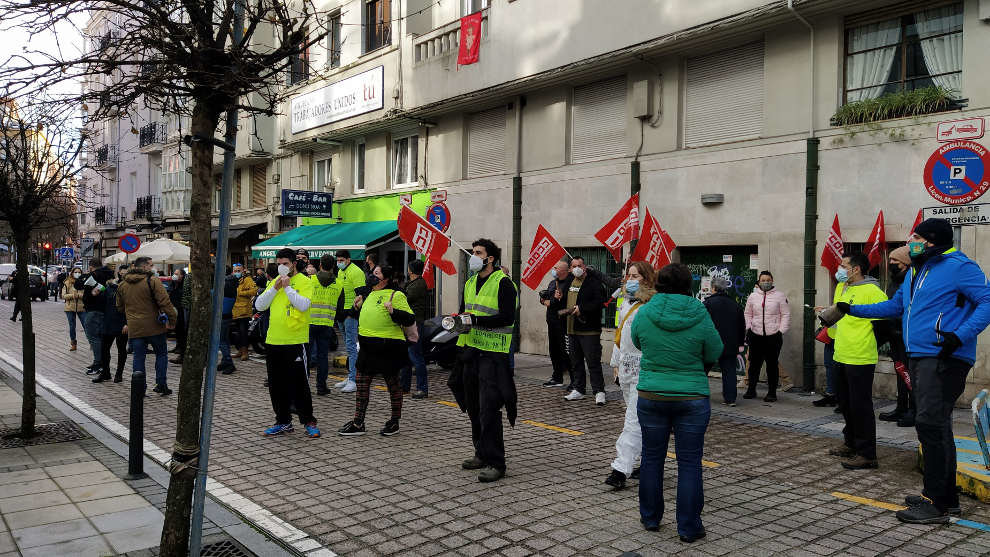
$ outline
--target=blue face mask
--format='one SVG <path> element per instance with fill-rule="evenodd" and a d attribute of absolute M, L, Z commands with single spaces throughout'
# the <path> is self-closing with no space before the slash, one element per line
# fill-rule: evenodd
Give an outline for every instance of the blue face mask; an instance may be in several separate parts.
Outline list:
<path fill-rule="evenodd" d="M 552 269 L 551 272 L 551 274 L 552 278 L 556 279 L 559 278 L 558 273 L 556 269 Z"/>
<path fill-rule="evenodd" d="M 846 282 L 848 279 L 848 271 L 844 268 L 839 267 L 834 275 L 838 282 Z"/>
<path fill-rule="evenodd" d="M 913 258 L 918 256 L 922 254 L 926 249 L 925 242 L 921 241 L 912 241 L 908 243 L 909 249 L 909 255 Z"/>
<path fill-rule="evenodd" d="M 638 290 L 640 285 L 638 279 L 630 279 L 626 281 L 625 288 L 626 292 L 630 295 L 634 295 Z"/>
<path fill-rule="evenodd" d="M 236 278 L 241 278 L 242 274 L 241 272 L 234 272 L 233 275 Z"/>
<path fill-rule="evenodd" d="M 343 270 L 347 267 L 347 263 L 345 262 L 337 262 L 337 267 L 339 270 Z"/>

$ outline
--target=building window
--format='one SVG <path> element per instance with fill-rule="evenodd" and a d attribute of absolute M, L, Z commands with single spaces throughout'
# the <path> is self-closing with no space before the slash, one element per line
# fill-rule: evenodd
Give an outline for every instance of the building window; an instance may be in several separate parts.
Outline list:
<path fill-rule="evenodd" d="M 365 171 L 366 149 L 366 145 L 363 141 L 355 144 L 355 155 L 354 159 L 355 163 L 354 174 L 354 192 L 365 192 Z"/>
<path fill-rule="evenodd" d="M 369 52 L 390 44 L 391 42 L 390 23 L 391 10 L 390 5 L 390 0 L 365 0 L 364 20 L 365 38 L 365 52 Z"/>
<path fill-rule="evenodd" d="M 413 135 L 393 140 L 392 183 L 394 187 L 409 187 L 418 183 L 417 161 L 418 157 L 418 135 Z"/>
<path fill-rule="evenodd" d="M 489 4 L 489 0 L 462 0 L 462 15 L 468 15 L 482 10 L 488 8 Z"/>
<path fill-rule="evenodd" d="M 925 88 L 935 85 L 960 95 L 961 85 L 963 37 L 963 3 L 957 3 L 924 10 L 863 25 L 852 26 L 846 30 L 845 83 L 845 102 L 877 98 L 886 94 Z"/>
<path fill-rule="evenodd" d="M 293 55 L 290 62 L 289 81 L 288 85 L 293 85 L 305 81 L 309 79 L 310 62 L 309 49 L 308 46 L 303 52 Z M 304 35 L 303 44 L 308 43 L 308 31 L 304 30 Z"/>
<path fill-rule="evenodd" d="M 324 158 L 326 159 L 315 160 L 314 162 L 312 186 L 312 191 L 317 192 L 322 192 L 329 191 L 330 187 L 331 171 L 331 158 Z"/>
<path fill-rule="evenodd" d="M 341 15 L 339 11 L 329 17 L 328 24 L 328 59 L 329 67 L 336 68 L 340 66 L 341 44 Z"/>
<path fill-rule="evenodd" d="M 570 247 L 566 250 L 574 257 L 582 257 L 589 268 L 593 268 L 603 275 L 607 283 L 612 284 L 607 290 L 606 295 L 610 294 L 612 290 L 624 277 L 624 267 L 615 260 L 611 253 L 604 247 Z M 602 317 L 602 327 L 612 329 L 616 328 L 615 319 L 617 308 L 615 300 L 611 300 L 604 309 Z"/>

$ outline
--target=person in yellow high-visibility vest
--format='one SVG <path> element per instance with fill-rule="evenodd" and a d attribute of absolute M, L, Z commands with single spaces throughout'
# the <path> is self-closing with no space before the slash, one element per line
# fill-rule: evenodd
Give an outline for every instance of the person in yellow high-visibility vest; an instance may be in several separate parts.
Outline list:
<path fill-rule="evenodd" d="M 266 349 L 267 371 L 270 395 L 276 418 L 275 424 L 263 432 L 265 436 L 274 436 L 293 431 L 291 408 L 293 404 L 309 437 L 321 437 L 313 414 L 312 401 L 308 380 L 306 348 L 309 342 L 310 311 L 313 286 L 313 280 L 303 272 L 307 262 L 295 259 L 295 252 L 287 247 L 276 252 L 276 262 L 278 266 L 278 278 L 270 281 L 263 293 L 257 297 L 255 305 L 261 312 L 270 308 L 270 321 L 266 336 Z"/>
<path fill-rule="evenodd" d="M 341 292 L 340 284 L 336 282 L 333 272 L 336 268 L 336 261 L 333 255 L 325 254 L 320 258 L 319 263 L 321 270 L 312 276 L 313 284 L 312 304 L 310 310 L 310 346 L 311 358 L 315 359 L 317 370 L 317 395 L 323 396 L 328 394 L 327 380 L 329 373 L 329 353 L 337 348 L 336 332 L 333 327 L 335 323 L 337 302 Z"/>
<path fill-rule="evenodd" d="M 498 268 L 501 250 L 489 239 L 479 239 L 473 243 L 469 267 L 473 274 L 466 282 L 460 313 L 470 314 L 471 330 L 459 336 L 458 345 L 462 347 L 459 359 L 460 381 L 452 374 L 450 385 L 462 407 L 470 416 L 475 455 L 463 462 L 462 469 L 479 470 L 479 482 L 494 482 L 505 475 L 506 468 L 501 409 L 505 406 L 510 425 L 515 423 L 517 395 L 510 362 L 510 352 L 518 297 L 515 284 Z"/>

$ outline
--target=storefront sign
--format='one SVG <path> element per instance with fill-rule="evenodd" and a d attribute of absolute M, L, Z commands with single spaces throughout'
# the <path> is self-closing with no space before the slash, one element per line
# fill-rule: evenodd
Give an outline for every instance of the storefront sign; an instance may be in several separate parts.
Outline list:
<path fill-rule="evenodd" d="M 970 205 L 930 207 L 923 208 L 923 219 L 935 218 L 939 218 L 948 220 L 952 226 L 981 225 L 990 224 L 990 204 L 970 204 Z"/>
<path fill-rule="evenodd" d="M 963 205 L 976 200 L 990 188 L 990 155 L 985 147 L 973 141 L 956 141 L 940 146 L 930 157 L 925 167 L 923 177 L 926 189 L 933 198 L 942 203 L 950 205 Z"/>
<path fill-rule="evenodd" d="M 332 215 L 332 205 L 333 197 L 331 193 L 294 190 L 282 190 L 282 216 L 323 217 L 330 218 Z"/>
<path fill-rule="evenodd" d="M 941 142 L 948 142 L 960 140 L 970 140 L 982 138 L 985 132 L 985 121 L 983 117 L 941 122 L 937 125 L 937 140 Z"/>
<path fill-rule="evenodd" d="M 281 248 L 254 248 L 252 251 L 252 259 L 274 259 L 277 253 Z M 311 248 L 306 248 L 309 253 L 310 260 L 317 260 L 324 255 L 328 255 L 335 256 L 335 255 L 339 248 Z M 291 248 L 294 250 L 297 248 L 293 247 Z"/>
<path fill-rule="evenodd" d="M 293 134 L 368 112 L 383 108 L 383 65 L 373 69 L 291 99 L 291 130 Z"/>

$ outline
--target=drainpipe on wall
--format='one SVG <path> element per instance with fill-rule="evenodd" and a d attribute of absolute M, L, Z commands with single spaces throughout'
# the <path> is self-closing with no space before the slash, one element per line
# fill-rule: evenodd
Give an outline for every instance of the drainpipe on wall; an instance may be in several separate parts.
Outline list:
<path fill-rule="evenodd" d="M 522 114 L 525 98 L 521 95 L 516 99 L 515 107 L 516 141 L 516 171 L 512 181 L 512 234 L 511 271 L 512 277 L 517 286 L 517 292 L 521 287 L 521 239 L 522 179 L 521 175 L 522 165 Z M 520 318 L 521 314 L 519 304 L 516 304 L 514 335 L 518 348 L 518 343 L 520 331 Z"/>
<path fill-rule="evenodd" d="M 802 386 L 805 392 L 812 392 L 815 388 L 815 340 L 810 333 L 815 327 L 815 317 L 813 309 L 816 297 L 815 278 L 816 267 L 815 258 L 817 247 L 816 237 L 818 174 L 819 169 L 818 158 L 820 140 L 815 137 L 814 117 L 815 113 L 814 46 L 814 27 L 793 8 L 794 0 L 788 0 L 787 7 L 797 19 L 810 30 L 810 44 L 809 83 L 810 87 L 809 128 L 806 150 L 805 223 L 804 244 L 804 288 L 803 317 Z"/>

